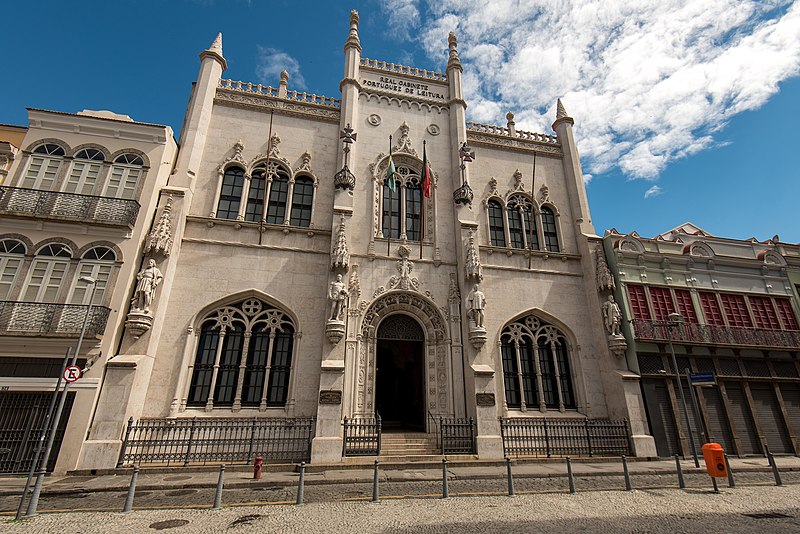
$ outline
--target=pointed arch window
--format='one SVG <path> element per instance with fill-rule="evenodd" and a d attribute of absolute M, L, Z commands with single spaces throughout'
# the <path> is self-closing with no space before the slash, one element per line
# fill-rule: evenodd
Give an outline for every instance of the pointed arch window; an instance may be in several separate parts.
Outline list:
<path fill-rule="evenodd" d="M 290 222 L 291 226 L 309 227 L 311 222 L 314 188 L 312 178 L 305 176 L 300 176 L 295 179 L 292 195 L 292 202 Z"/>
<path fill-rule="evenodd" d="M 130 153 L 123 153 L 114 160 L 106 187 L 104 192 L 104 196 L 131 200 L 136 198 L 138 191 L 139 181 L 143 174 L 144 161 L 142 157 L 136 154 Z"/>
<path fill-rule="evenodd" d="M 406 238 L 411 241 L 419 241 L 421 236 L 422 206 L 422 191 L 419 174 L 408 166 L 400 165 L 396 167 L 396 190 L 392 191 L 385 182 L 385 176 L 382 191 L 382 236 L 394 239 Z"/>
<path fill-rule="evenodd" d="M 541 209 L 542 226 L 544 239 L 546 250 L 553 252 L 560 252 L 559 239 L 558 241 L 557 227 L 554 212 L 549 206 L 543 206 Z"/>
<path fill-rule="evenodd" d="M 37 253 L 30 268 L 26 282 L 22 292 L 22 300 L 28 302 L 45 302 L 52 303 L 57 302 L 58 295 L 73 253 L 67 245 L 56 243 L 51 243 L 41 248 Z"/>
<path fill-rule="evenodd" d="M 225 172 L 223 178 L 216 215 L 217 217 L 227 219 L 236 219 L 238 215 L 244 183 L 244 170 L 238 167 L 229 167 Z"/>
<path fill-rule="evenodd" d="M 520 195 L 515 195 L 510 198 L 507 205 L 508 209 L 508 215 L 510 239 L 512 248 L 519 248 L 523 249 L 528 248 L 535 250 L 539 250 L 539 242 L 535 217 L 531 217 L 532 207 L 532 203 L 527 197 Z"/>
<path fill-rule="evenodd" d="M 53 189 L 65 154 L 64 148 L 58 145 L 50 143 L 46 143 L 35 147 L 29 159 L 28 165 L 22 179 L 20 186 L 24 188 L 45 190 L 49 191 Z"/>
<path fill-rule="evenodd" d="M 260 222 L 264 215 L 264 200 L 266 189 L 266 169 L 263 165 L 254 169 L 251 175 L 246 208 L 244 217 L 245 221 L 254 222 Z"/>
<path fill-rule="evenodd" d="M 235 410 L 245 407 L 257 407 L 263 410 L 270 406 L 285 406 L 287 402 L 294 347 L 296 339 L 294 326 L 290 318 L 282 311 L 272 307 L 258 299 L 251 298 L 236 304 L 222 307 L 208 314 L 202 322 L 194 363 L 189 371 L 191 376 L 185 405 L 212 409 L 216 407 L 229 407 Z"/>
<path fill-rule="evenodd" d="M 4 239 L 0 241 L 0 300 L 4 300 L 8 299 L 23 262 L 26 251 L 25 245 L 21 241 L 13 239 Z"/>
<path fill-rule="evenodd" d="M 489 228 L 490 232 L 490 242 L 492 246 L 506 247 L 505 229 L 505 223 L 501 204 L 496 200 L 490 200 L 488 204 Z"/>
<path fill-rule="evenodd" d="M 289 189 L 289 176 L 283 169 L 279 169 L 275 174 L 272 179 L 269 190 L 269 197 L 266 218 L 267 224 L 283 224 L 285 219 L 287 206 L 287 201 Z"/>
<path fill-rule="evenodd" d="M 568 346 L 564 335 L 554 326 L 547 324 L 532 314 L 512 322 L 504 328 L 501 335 L 501 348 L 506 404 L 508 408 L 515 408 L 524 411 L 531 407 L 544 411 L 551 409 L 563 410 L 576 408 L 576 404 L 569 358 Z"/>

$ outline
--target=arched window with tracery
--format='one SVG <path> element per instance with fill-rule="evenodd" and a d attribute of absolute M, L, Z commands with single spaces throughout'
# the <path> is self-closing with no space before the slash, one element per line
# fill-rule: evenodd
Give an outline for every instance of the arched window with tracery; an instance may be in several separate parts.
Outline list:
<path fill-rule="evenodd" d="M 2 239 L 0 242 L 0 301 L 8 299 L 23 262 L 26 251 L 26 247 L 21 241 L 14 239 Z"/>
<path fill-rule="evenodd" d="M 272 178 L 269 188 L 268 204 L 266 216 L 266 223 L 271 224 L 283 224 L 285 220 L 289 187 L 289 174 L 282 168 L 278 168 Z"/>
<path fill-rule="evenodd" d="M 531 217 L 532 205 L 530 199 L 522 195 L 514 195 L 508 200 L 507 209 L 511 247 L 524 249 L 529 248 L 535 250 L 539 250 L 539 241 L 536 226 L 535 217 Z"/>
<path fill-rule="evenodd" d="M 235 220 L 238 215 L 244 183 L 244 170 L 238 167 L 229 167 L 224 174 L 216 213 L 216 217 Z"/>
<path fill-rule="evenodd" d="M 95 189 L 102 170 L 102 165 L 105 159 L 104 154 L 99 150 L 92 148 L 87 148 L 79 151 L 75 154 L 69 174 L 63 189 L 64 192 L 85 195 L 91 195 L 95 194 Z"/>
<path fill-rule="evenodd" d="M 24 188 L 46 190 L 48 191 L 53 190 L 58 174 L 60 168 L 66 154 L 64 148 L 56 144 L 50 143 L 45 143 L 35 147 L 29 159 L 28 164 L 22 179 L 20 183 L 20 187 Z"/>
<path fill-rule="evenodd" d="M 525 411 L 530 408 L 542 410 L 555 409 L 562 411 L 576 408 L 576 403 L 572 380 L 568 346 L 564 334 L 556 327 L 546 323 L 534 315 L 530 314 L 511 323 L 504 328 L 501 335 L 501 356 L 503 368 L 506 403 L 507 407 Z"/>
<path fill-rule="evenodd" d="M 93 299 L 91 303 L 95 305 L 103 305 L 105 301 L 105 294 L 116 260 L 116 255 L 110 247 L 98 246 L 90 249 L 83 254 L 74 278 L 71 295 L 67 302 L 71 304 L 79 304 L 86 305 L 90 304 L 89 300 L 92 296 L 92 292 L 87 284 L 80 282 L 80 277 L 91 277 L 96 281 Z"/>
<path fill-rule="evenodd" d="M 266 192 L 266 168 L 263 164 L 253 170 L 251 176 L 246 207 L 245 211 L 244 220 L 250 222 L 260 222 L 264 216 L 264 200 Z"/>
<path fill-rule="evenodd" d="M 387 184 L 384 175 L 382 190 L 382 233 L 384 237 L 390 237 L 394 239 L 405 238 L 411 241 L 419 241 L 421 236 L 422 200 L 422 190 L 418 173 L 407 166 L 399 165 L 396 169 L 395 179 L 396 183 L 396 189 L 392 191 Z"/>
<path fill-rule="evenodd" d="M 137 197 L 139 182 L 143 174 L 144 159 L 139 155 L 132 153 L 123 153 L 114 159 L 107 184 L 104 192 L 104 196 L 131 200 Z"/>
<path fill-rule="evenodd" d="M 42 247 L 37 253 L 29 270 L 28 277 L 22 291 L 22 300 L 26 302 L 41 302 L 56 303 L 73 252 L 67 245 L 59 243 L 52 243 Z"/>
<path fill-rule="evenodd" d="M 217 407 L 229 407 L 237 410 L 242 407 L 256 407 L 263 410 L 269 407 L 286 406 L 295 340 L 295 327 L 288 315 L 256 298 L 250 298 L 235 304 L 224 306 L 211 312 L 202 320 L 195 359 L 189 371 L 191 376 L 186 406 L 210 409 Z"/>

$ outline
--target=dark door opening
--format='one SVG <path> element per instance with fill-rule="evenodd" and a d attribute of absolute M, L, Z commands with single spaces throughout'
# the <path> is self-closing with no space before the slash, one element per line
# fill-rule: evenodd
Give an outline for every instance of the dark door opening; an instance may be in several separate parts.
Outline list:
<path fill-rule="evenodd" d="M 376 351 L 376 409 L 382 420 L 382 425 L 385 430 L 407 430 L 421 432 L 425 430 L 424 343 L 422 339 L 422 330 L 414 320 L 406 316 L 398 315 L 389 317 L 379 329 Z M 390 328 L 392 324 L 403 323 L 402 335 L 397 335 L 397 329 Z M 388 335 L 383 338 L 382 333 Z"/>

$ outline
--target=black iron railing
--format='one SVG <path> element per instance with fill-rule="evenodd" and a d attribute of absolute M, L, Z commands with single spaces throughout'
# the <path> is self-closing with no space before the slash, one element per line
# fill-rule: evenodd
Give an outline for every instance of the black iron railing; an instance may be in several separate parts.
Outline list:
<path fill-rule="evenodd" d="M 375 456 L 379 455 L 381 446 L 381 420 L 380 415 L 376 413 L 375 417 L 359 417 L 349 418 L 345 417 L 343 421 L 343 444 L 342 455 L 346 457 L 349 456 Z"/>
<path fill-rule="evenodd" d="M 265 461 L 286 462 L 310 461 L 311 441 L 314 435 L 315 418 L 230 418 L 156 419 L 134 422 L 132 418 L 128 421 L 117 466 L 150 464 L 173 465 L 205 464 L 211 462 L 239 463 L 250 464 L 256 456 L 261 456 Z"/>
<path fill-rule="evenodd" d="M 505 457 L 531 456 L 540 457 L 565 456 L 609 456 L 630 455 L 632 451 L 629 427 L 627 420 L 616 421 L 599 419 L 594 420 L 586 419 L 514 418 L 501 418 L 500 421 Z"/>
<path fill-rule="evenodd" d="M 0 214 L 10 214 L 115 225 L 134 227 L 140 207 L 138 201 L 118 198 L 10 187 L 0 187 Z"/>
<path fill-rule="evenodd" d="M 773 347 L 800 348 L 800 331 L 794 330 L 772 330 L 753 328 L 733 327 L 687 323 L 670 327 L 666 323 L 650 320 L 637 319 L 633 321 L 636 339 L 667 341 L 669 339 L 667 329 L 671 328 L 669 335 L 673 341 L 697 344 Z"/>
<path fill-rule="evenodd" d="M 0 301 L 0 335 L 39 335 L 59 337 L 76 337 L 80 334 L 89 306 L 85 305 L 60 304 L 8 301 Z M 92 306 L 86 328 L 86 336 L 93 337 L 100 335 L 104 332 L 110 311 L 108 307 L 98 306 Z"/>
<path fill-rule="evenodd" d="M 475 425 L 472 418 L 467 419 L 463 418 L 439 418 L 439 441 L 442 454 L 475 454 Z"/>

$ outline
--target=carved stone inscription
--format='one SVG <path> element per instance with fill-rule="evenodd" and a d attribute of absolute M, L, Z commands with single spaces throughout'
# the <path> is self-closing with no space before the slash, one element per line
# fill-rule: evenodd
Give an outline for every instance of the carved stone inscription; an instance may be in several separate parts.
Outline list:
<path fill-rule="evenodd" d="M 342 392 L 338 390 L 321 390 L 319 396 L 319 404 L 329 404 L 336 405 L 341 404 L 342 396 Z"/>

